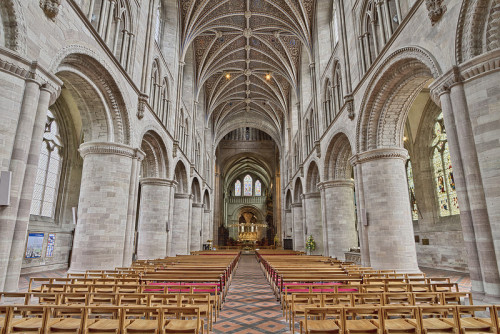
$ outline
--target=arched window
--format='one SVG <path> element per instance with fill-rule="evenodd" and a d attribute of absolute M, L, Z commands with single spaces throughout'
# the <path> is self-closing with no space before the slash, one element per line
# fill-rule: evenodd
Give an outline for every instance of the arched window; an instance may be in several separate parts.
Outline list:
<path fill-rule="evenodd" d="M 235 184 L 235 196 L 241 196 L 241 181 L 239 180 L 237 180 Z"/>
<path fill-rule="evenodd" d="M 339 113 L 341 108 L 343 104 L 343 92 L 342 88 L 341 71 L 340 66 L 337 61 L 337 63 L 334 70 L 333 88 L 334 110 L 334 117 Z"/>
<path fill-rule="evenodd" d="M 150 89 L 150 105 L 153 110 L 154 110 L 156 114 L 158 109 L 157 106 L 158 104 L 161 99 L 160 92 L 161 92 L 160 79 L 160 72 L 159 65 L 157 60 L 156 58 L 153 62 L 152 67 Z"/>
<path fill-rule="evenodd" d="M 55 207 L 57 199 L 62 163 L 62 144 L 60 136 L 59 129 L 55 116 L 51 111 L 48 111 L 44 134 L 40 154 L 31 207 L 30 214 L 40 216 L 54 218 Z"/>
<path fill-rule="evenodd" d="M 335 2 L 333 5 L 332 16 L 331 26 L 332 32 L 332 36 L 333 46 L 335 47 L 336 45 L 339 41 L 339 30 L 338 17 L 337 10 Z"/>
<path fill-rule="evenodd" d="M 443 114 L 441 113 L 438 117 L 434 126 L 434 136 L 432 144 L 433 150 L 433 155 L 432 159 L 434 170 L 434 178 L 436 185 L 437 196 L 440 212 L 440 216 L 446 216 L 455 215 L 460 213 L 451 162 L 446 133 L 443 121 Z"/>
<path fill-rule="evenodd" d="M 412 165 L 410 160 L 408 160 L 406 168 L 407 177 L 408 189 L 409 193 L 410 203 L 412 214 L 412 219 L 414 220 L 418 220 L 418 209 L 416 200 L 415 195 L 414 181 L 413 174 Z"/>
<path fill-rule="evenodd" d="M 261 187 L 261 183 L 258 179 L 255 183 L 255 196 L 262 196 Z"/>
<path fill-rule="evenodd" d="M 331 89 L 332 89 L 331 85 L 330 80 L 326 79 L 328 80 L 325 82 L 324 93 L 325 98 L 324 103 L 325 118 L 326 122 L 326 126 L 327 126 L 331 123 L 333 119 L 332 112 L 332 102 Z"/>
<path fill-rule="evenodd" d="M 155 36 L 155 41 L 159 44 L 160 44 L 161 32 L 162 28 L 161 26 L 162 12 L 161 3 L 160 3 L 156 10 L 155 17 L 155 29 L 154 34 L 155 32 L 154 38 Z"/>
<path fill-rule="evenodd" d="M 131 26 L 131 20 L 127 0 L 109 1 L 111 0 L 90 0 L 90 3 L 84 7 L 88 12 L 88 18 L 93 27 L 102 38 L 116 58 L 125 70 L 129 69 L 129 57 L 133 36 Z"/>
<path fill-rule="evenodd" d="M 244 196 L 251 196 L 253 195 L 252 190 L 252 178 L 250 175 L 246 175 L 244 179 Z"/>
<path fill-rule="evenodd" d="M 168 117 L 170 106 L 169 96 L 168 83 L 168 79 L 164 78 L 162 85 L 161 103 L 160 106 L 159 116 L 163 124 L 167 127 Z"/>

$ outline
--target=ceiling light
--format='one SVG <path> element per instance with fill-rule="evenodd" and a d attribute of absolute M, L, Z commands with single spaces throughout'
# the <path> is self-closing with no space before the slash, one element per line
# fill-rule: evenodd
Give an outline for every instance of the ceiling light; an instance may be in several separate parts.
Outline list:
<path fill-rule="evenodd" d="M 230 73 L 226 73 L 225 76 L 226 79 L 229 80 L 231 79 L 231 74 Z"/>
<path fill-rule="evenodd" d="M 405 135 L 403 138 L 403 142 L 404 140 L 406 142 L 408 139 Z"/>
<path fill-rule="evenodd" d="M 271 74 L 269 73 L 267 73 L 265 77 L 266 80 L 269 81 L 271 80 Z"/>

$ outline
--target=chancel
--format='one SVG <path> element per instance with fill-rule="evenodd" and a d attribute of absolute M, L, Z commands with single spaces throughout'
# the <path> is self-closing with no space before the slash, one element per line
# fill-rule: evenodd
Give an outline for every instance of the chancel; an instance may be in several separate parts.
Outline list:
<path fill-rule="evenodd" d="M 281 333 L 422 332 L 498 333 L 500 324 L 500 174 L 500 0 L 0 0 L 0 333 L 179 333 Z"/>

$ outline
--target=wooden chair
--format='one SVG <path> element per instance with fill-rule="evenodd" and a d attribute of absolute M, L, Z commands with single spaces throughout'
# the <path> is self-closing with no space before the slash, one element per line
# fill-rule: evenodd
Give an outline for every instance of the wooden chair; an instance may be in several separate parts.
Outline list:
<path fill-rule="evenodd" d="M 382 293 L 359 293 L 357 294 L 353 294 L 353 302 L 352 306 L 356 307 L 364 305 L 369 306 L 379 306 L 384 305 L 384 294 Z"/>
<path fill-rule="evenodd" d="M 421 332 L 419 317 L 418 308 L 413 306 L 382 306 L 382 320 L 384 332 L 385 334 L 389 334 L 393 333 L 402 334 L 407 333 L 420 334 Z"/>
<path fill-rule="evenodd" d="M 108 334 L 110 333 L 117 334 L 121 333 L 121 329 L 129 325 L 131 321 L 129 320 L 124 321 L 121 315 L 121 308 L 117 306 L 87 306 L 87 314 L 86 321 L 83 333 L 86 334 Z"/>
<path fill-rule="evenodd" d="M 459 329 L 456 307 L 451 306 L 419 306 L 419 317 L 422 330 L 425 333 L 450 333 L 459 334 Z"/>
<path fill-rule="evenodd" d="M 12 306 L 11 311 L 7 320 L 6 333 L 10 334 L 13 333 L 37 333 L 41 334 L 45 332 L 43 332 L 44 326 L 46 323 L 45 319 L 48 315 L 47 311 L 47 307 L 41 306 L 29 306 L 24 305 L 20 306 Z M 52 325 L 61 320 L 59 319 L 51 319 L 48 323 L 48 325 Z M 14 317 L 15 314 L 20 314 L 20 318 L 19 316 Z"/>
<path fill-rule="evenodd" d="M 290 325 L 290 329 L 292 330 L 292 334 L 295 332 L 295 316 L 304 316 L 306 307 L 318 307 L 322 306 L 322 301 L 323 299 L 322 294 L 302 294 L 292 294 L 292 301 L 290 305 L 289 317 Z"/>
<path fill-rule="evenodd" d="M 164 327 L 165 333 L 179 333 L 204 334 L 203 330 L 204 324 L 200 317 L 199 307 L 189 306 L 191 307 L 166 307 L 162 308 L 163 316 L 165 320 L 165 325 Z"/>
<path fill-rule="evenodd" d="M 322 294 L 323 299 L 322 302 L 322 306 L 324 307 L 337 306 L 353 306 L 353 294 L 351 293 L 325 293 L 327 294 Z"/>
<path fill-rule="evenodd" d="M 474 305 L 474 306 L 469 305 L 467 306 L 458 306 L 457 308 L 458 322 L 461 334 L 473 333 L 475 334 L 484 333 L 498 333 L 498 319 L 493 306 Z M 480 312 L 484 314 L 484 315 L 480 317 L 476 316 L 476 312 Z"/>
<path fill-rule="evenodd" d="M 305 334 L 319 333 L 326 334 L 339 334 L 343 333 L 343 307 L 319 307 L 315 308 L 306 308 L 305 313 L 305 320 L 300 320 L 300 333 L 302 334 L 304 328 Z"/>
<path fill-rule="evenodd" d="M 6 330 L 7 320 L 9 319 L 10 311 L 10 307 L 5 305 L 0 305 L 0 334 L 5 334 Z"/>
<path fill-rule="evenodd" d="M 205 316 L 207 324 L 210 332 L 212 329 L 212 323 L 213 309 L 210 300 L 210 294 L 181 294 L 181 306 L 195 306 L 199 308 L 200 316 Z"/>
<path fill-rule="evenodd" d="M 164 324 L 161 308 L 153 308 L 146 306 L 124 306 L 121 313 L 122 319 L 122 323 L 126 323 L 130 321 L 129 325 L 124 327 L 122 334 L 162 334 L 163 322 Z"/>
<path fill-rule="evenodd" d="M 412 293 L 413 301 L 413 305 L 418 306 L 424 306 L 441 305 L 442 303 L 442 296 L 440 293 L 428 292 L 424 292 L 422 293 Z"/>
<path fill-rule="evenodd" d="M 85 306 L 70 306 L 65 305 L 61 306 L 52 306 L 47 314 L 47 320 L 44 326 L 44 333 L 49 334 L 56 334 L 60 333 L 67 334 L 82 334 L 85 326 L 86 316 L 86 310 Z"/>
<path fill-rule="evenodd" d="M 369 307 L 365 306 L 363 307 L 349 307 L 344 309 L 344 319 L 345 333 L 348 334 L 361 333 L 366 334 L 373 333 L 378 334 L 382 334 L 381 313 L 381 306 L 375 306 Z"/>

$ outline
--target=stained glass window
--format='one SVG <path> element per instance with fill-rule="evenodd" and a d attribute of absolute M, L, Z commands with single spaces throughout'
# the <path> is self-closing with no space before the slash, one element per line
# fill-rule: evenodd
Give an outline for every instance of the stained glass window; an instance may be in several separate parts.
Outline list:
<path fill-rule="evenodd" d="M 412 219 L 414 220 L 418 220 L 418 209 L 416 200 L 415 196 L 415 192 L 413 174 L 412 166 L 411 161 L 408 161 L 407 166 L 407 178 L 409 194 L 411 208 L 412 214 Z"/>
<path fill-rule="evenodd" d="M 256 181 L 255 184 L 255 196 L 261 196 L 261 183 L 260 181 Z"/>
<path fill-rule="evenodd" d="M 34 189 L 30 213 L 34 215 L 53 218 L 56 204 L 62 161 L 61 153 L 62 149 L 62 145 L 59 133 L 58 125 L 54 115 L 51 111 L 48 111 L 43 141 L 41 147 L 40 155 Z"/>
<path fill-rule="evenodd" d="M 241 181 L 237 180 L 235 184 L 235 196 L 241 196 Z"/>
<path fill-rule="evenodd" d="M 440 212 L 440 216 L 446 216 L 455 215 L 460 213 L 452 167 L 446 132 L 444 127 L 443 116 L 441 112 L 434 126 L 434 138 L 432 143 L 433 151 L 433 156 L 432 160 L 434 169 L 434 176 L 437 196 Z"/>
<path fill-rule="evenodd" d="M 244 179 L 244 196 L 252 196 L 252 178 L 250 175 L 246 175 Z"/>

